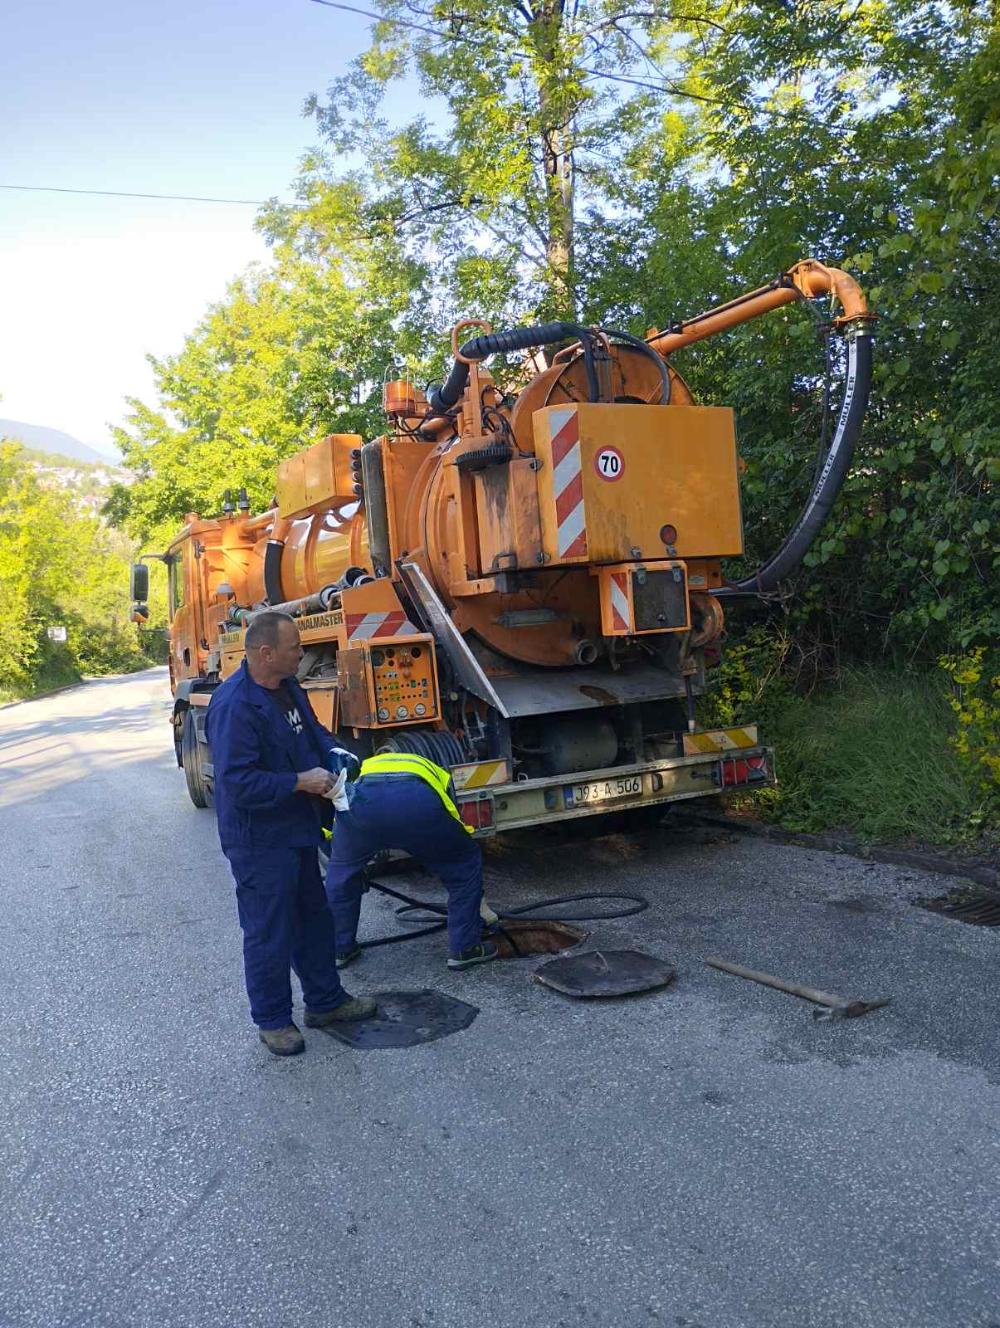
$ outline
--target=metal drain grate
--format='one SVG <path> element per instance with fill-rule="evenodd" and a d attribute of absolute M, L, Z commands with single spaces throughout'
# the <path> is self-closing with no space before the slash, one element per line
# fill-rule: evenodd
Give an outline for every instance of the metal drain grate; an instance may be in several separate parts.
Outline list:
<path fill-rule="evenodd" d="M 917 901 L 921 907 L 973 925 L 988 927 L 1000 927 L 1000 897 L 990 894 L 981 893 L 965 888 L 958 888 L 942 896 Z"/>

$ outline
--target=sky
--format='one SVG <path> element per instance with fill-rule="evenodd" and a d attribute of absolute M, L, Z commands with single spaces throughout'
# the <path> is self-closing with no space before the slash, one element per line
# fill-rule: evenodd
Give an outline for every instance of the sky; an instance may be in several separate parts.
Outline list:
<path fill-rule="evenodd" d="M 313 122 L 301 116 L 306 96 L 324 90 L 366 45 L 369 20 L 300 0 L 176 0 L 158 6 L 122 1 L 4 0 L 0 7 L 0 80 L 5 105 L 0 140 L 0 184 L 178 194 L 243 199 L 290 198 L 298 160 L 317 139 Z M 255 207 L 0 190 L 0 417 L 61 429 L 104 451 L 113 446 L 109 425 L 124 422 L 126 396 L 156 400 L 147 356 L 175 353 L 210 304 L 223 296 L 228 281 L 249 263 L 267 258 L 267 248 L 253 230 Z"/>

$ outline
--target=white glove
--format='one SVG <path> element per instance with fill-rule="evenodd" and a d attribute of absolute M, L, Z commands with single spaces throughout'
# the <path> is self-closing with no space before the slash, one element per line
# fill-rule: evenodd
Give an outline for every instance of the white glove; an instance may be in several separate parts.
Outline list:
<path fill-rule="evenodd" d="M 336 810 L 345 812 L 349 810 L 349 801 L 346 791 L 347 775 L 346 770 L 342 770 L 331 787 L 324 796 L 332 802 Z"/>

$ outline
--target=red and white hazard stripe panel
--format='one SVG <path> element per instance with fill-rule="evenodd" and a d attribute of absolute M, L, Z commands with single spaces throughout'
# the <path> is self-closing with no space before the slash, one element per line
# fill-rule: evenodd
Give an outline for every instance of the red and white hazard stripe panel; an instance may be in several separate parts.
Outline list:
<path fill-rule="evenodd" d="M 575 406 L 550 410 L 548 414 L 553 468 L 553 491 L 555 500 L 557 527 L 556 549 L 558 557 L 564 559 L 586 558 L 588 552 L 578 414 Z"/>
<path fill-rule="evenodd" d="M 630 632 L 632 627 L 628 593 L 628 573 L 612 573 L 610 578 L 612 618 L 614 630 L 622 632 Z"/>
<path fill-rule="evenodd" d="M 418 630 L 407 618 L 402 609 L 389 612 L 375 612 L 364 614 L 345 614 L 345 626 L 348 639 L 359 640 L 381 637 L 407 636 L 417 634 Z"/>

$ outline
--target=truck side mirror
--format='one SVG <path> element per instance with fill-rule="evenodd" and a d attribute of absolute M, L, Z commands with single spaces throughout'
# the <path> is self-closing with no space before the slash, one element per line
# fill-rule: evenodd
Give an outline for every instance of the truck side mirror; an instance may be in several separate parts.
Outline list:
<path fill-rule="evenodd" d="M 141 563 L 131 564 L 130 573 L 130 596 L 133 601 L 147 602 L 149 594 L 149 570 L 147 565 Z"/>

